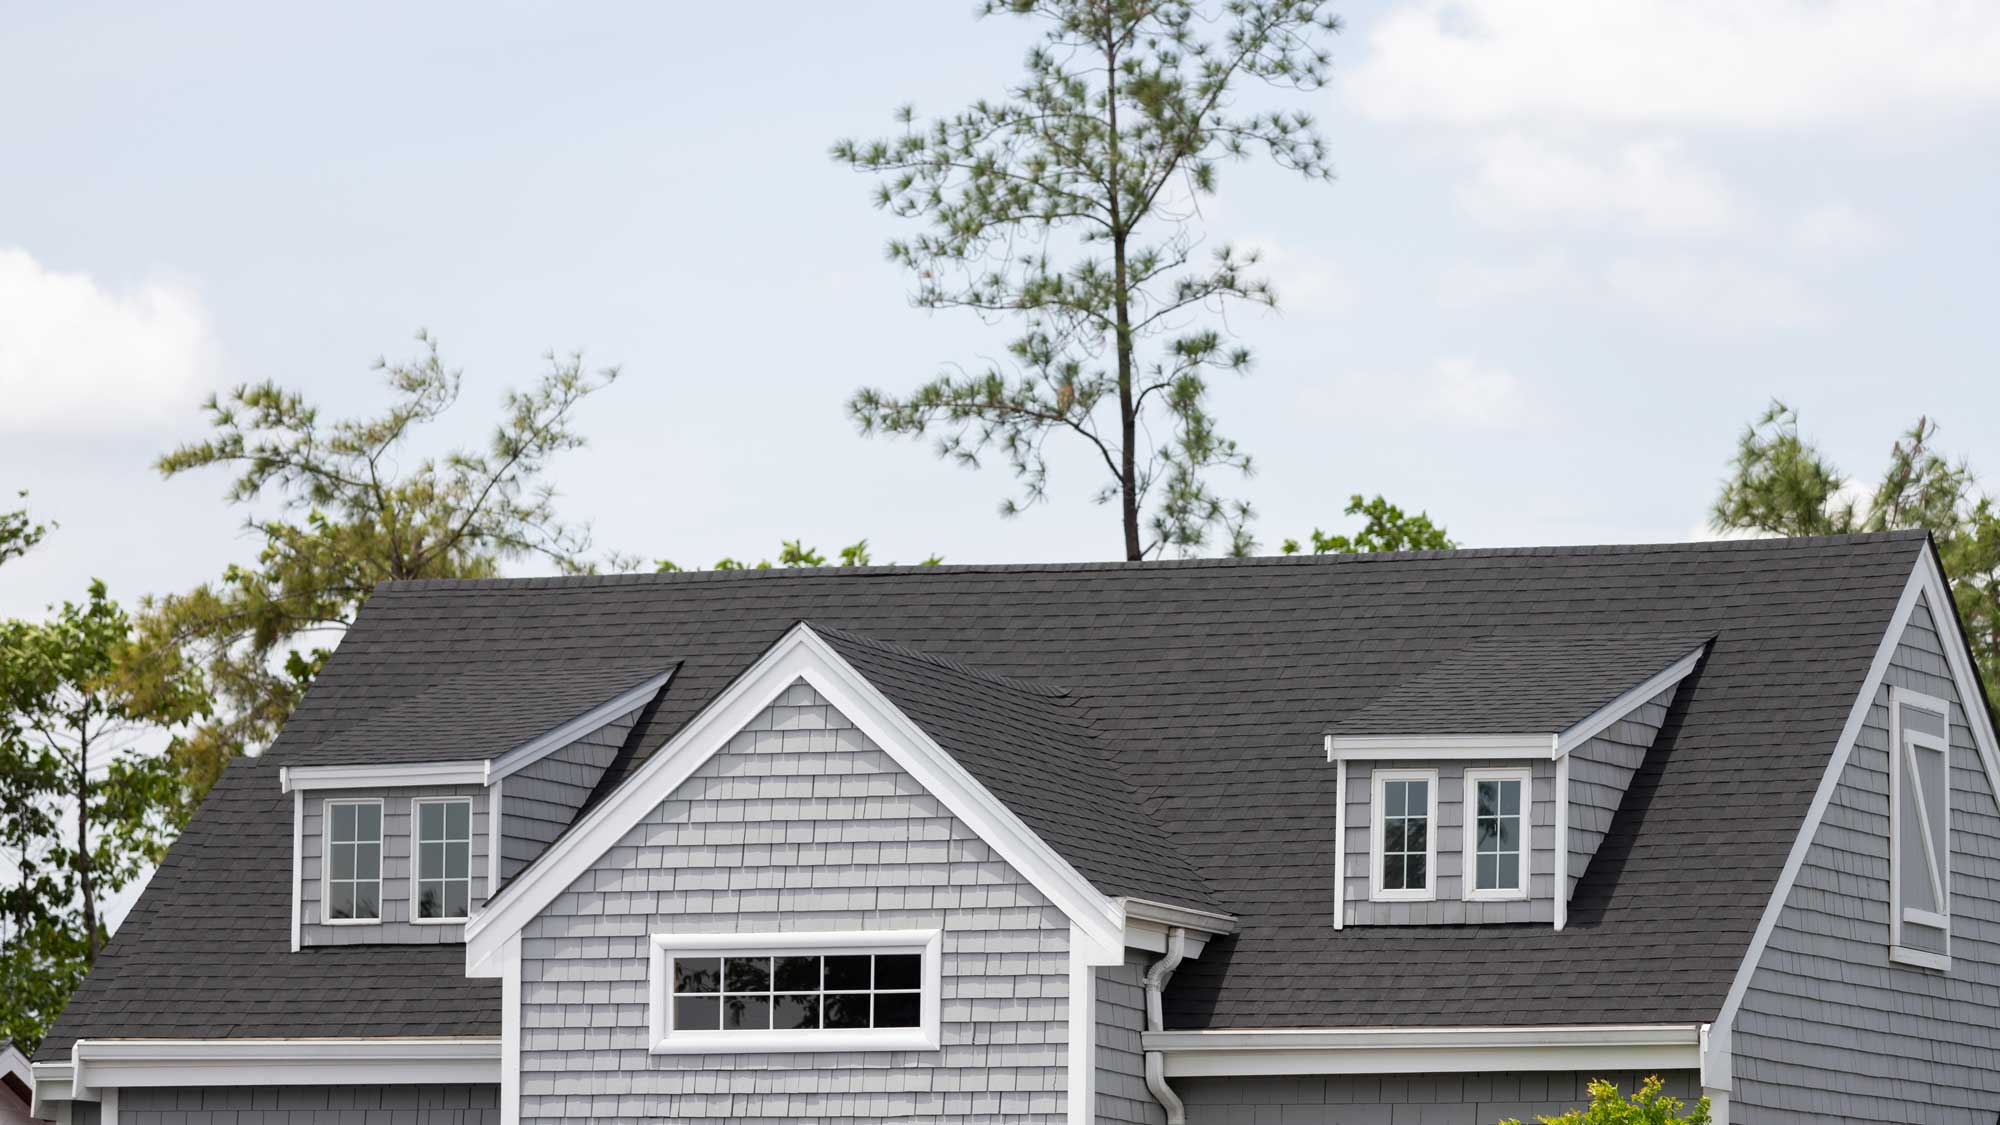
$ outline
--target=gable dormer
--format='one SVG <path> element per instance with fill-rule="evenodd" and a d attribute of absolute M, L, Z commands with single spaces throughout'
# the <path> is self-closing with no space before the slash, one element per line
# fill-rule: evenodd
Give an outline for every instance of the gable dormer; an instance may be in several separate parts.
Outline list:
<path fill-rule="evenodd" d="M 510 668 L 463 674 L 439 681 L 312 747 L 287 750 L 279 781 L 293 799 L 293 946 L 460 942 L 466 921 L 572 823 L 670 676 L 649 660 L 643 666 Z"/>
<path fill-rule="evenodd" d="M 1648 635 L 1489 637 L 1470 643 L 1406 677 L 1326 735 L 1327 757 L 1336 770 L 1337 926 L 1538 923 L 1564 927 L 1570 897 L 1601 842 L 1682 681 L 1693 671 L 1707 645 L 1707 638 Z"/>

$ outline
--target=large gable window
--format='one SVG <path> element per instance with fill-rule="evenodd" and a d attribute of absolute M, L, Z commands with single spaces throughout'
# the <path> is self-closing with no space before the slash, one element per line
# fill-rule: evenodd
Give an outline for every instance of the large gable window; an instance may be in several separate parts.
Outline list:
<path fill-rule="evenodd" d="M 1378 901 L 1427 901 L 1435 899 L 1436 837 L 1438 774 L 1436 770 L 1377 770 L 1373 775 L 1372 825 L 1373 849 L 1371 896 Z"/>
<path fill-rule="evenodd" d="M 463 798 L 413 801 L 416 836 L 415 919 L 420 922 L 464 921 L 469 913 L 472 801 Z"/>
<path fill-rule="evenodd" d="M 325 921 L 338 924 L 380 922 L 381 912 L 382 803 L 377 800 L 329 800 L 324 805 L 326 876 L 324 886 Z"/>
<path fill-rule="evenodd" d="M 651 1009 L 653 1053 L 714 1053 L 728 1051 L 847 1051 L 867 1049 L 913 1050 L 937 1047 L 941 995 L 941 955 L 939 931 L 914 931 L 652 936 Z"/>
<path fill-rule="evenodd" d="M 1950 783 L 1949 708 L 1945 701 L 1900 689 L 1892 689 L 1890 797 L 1891 911 L 1891 958 L 1906 964 L 1942 970 L 1949 967 L 1950 907 Z"/>
<path fill-rule="evenodd" d="M 1517 899 L 1526 897 L 1528 866 L 1527 837 L 1531 776 L 1528 770 L 1468 770 L 1465 775 L 1467 831 L 1465 868 L 1471 874 L 1465 888 L 1465 897 L 1474 901 Z"/>

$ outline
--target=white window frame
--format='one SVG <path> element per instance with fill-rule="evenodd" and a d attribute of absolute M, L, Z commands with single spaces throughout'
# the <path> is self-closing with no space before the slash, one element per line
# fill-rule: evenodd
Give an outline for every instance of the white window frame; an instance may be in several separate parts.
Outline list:
<path fill-rule="evenodd" d="M 322 822 L 320 864 L 321 868 L 321 897 L 319 905 L 319 924 L 334 926 L 381 925 L 386 904 L 383 888 L 385 884 L 387 824 L 385 802 L 379 798 L 329 798 L 322 799 L 320 814 Z M 376 882 L 377 915 L 373 918 L 354 918 L 336 919 L 330 916 L 333 807 L 343 805 L 376 807 L 378 814 L 378 836 L 377 840 L 378 862 Z"/>
<path fill-rule="evenodd" d="M 1439 785 L 1439 770 L 1433 769 L 1379 769 L 1371 771 L 1371 790 L 1369 876 L 1371 902 L 1436 902 L 1440 874 L 1437 866 Z M 1423 889 L 1385 889 L 1382 884 L 1385 832 L 1385 783 L 1393 781 L 1410 781 L 1427 780 L 1428 807 L 1427 812 L 1426 851 L 1427 884 Z"/>
<path fill-rule="evenodd" d="M 473 908 L 473 844 L 478 835 L 472 826 L 476 819 L 473 797 L 465 796 L 412 798 L 409 811 L 410 873 L 409 919 L 415 925 L 458 925 L 467 921 Z M 467 911 L 464 915 L 422 918 L 419 908 L 423 878 L 421 863 L 422 846 L 421 823 L 422 806 L 462 804 L 467 805 L 467 874 L 465 878 Z M 443 882 L 457 881 L 440 876 Z"/>
<path fill-rule="evenodd" d="M 1906 766 L 1917 779 L 1916 754 L 1933 753 L 1941 755 L 1948 803 L 1951 795 L 1950 705 L 1945 700 L 1893 686 L 1890 690 L 1891 756 L 1889 786 L 1890 824 L 1890 878 L 1889 883 L 1890 959 L 1896 963 L 1941 971 L 1949 970 L 1951 926 L 1950 885 L 1951 878 L 1950 809 L 1945 809 L 1945 838 L 1940 849 L 1931 837 L 1928 810 L 1921 787 L 1914 795 L 1924 823 L 1920 825 L 1920 839 L 1942 854 L 1926 855 L 1925 867 L 1933 881 L 1934 900 L 1941 906 L 1941 914 L 1902 906 L 1902 780 Z M 1911 923 L 1942 936 L 1944 953 L 1906 947 L 1903 943 L 1903 928 Z M 1904 709 L 1924 711 L 1941 719 L 1946 732 L 1945 738 L 1904 728 Z"/>
<path fill-rule="evenodd" d="M 1463 843 L 1462 896 L 1465 901 L 1519 901 L 1529 897 L 1533 798 L 1532 769 L 1510 768 L 1467 769 L 1464 774 L 1462 839 Z M 1511 889 L 1477 889 L 1476 849 L 1477 787 L 1481 781 L 1518 781 L 1521 793 L 1520 828 L 1517 854 L 1520 887 Z"/>
<path fill-rule="evenodd" d="M 940 1045 L 942 982 L 941 930 L 920 930 L 651 935 L 649 965 L 649 1051 L 654 1054 L 723 1054 L 765 1052 L 810 1053 L 873 1050 L 936 1050 Z M 907 1028 L 740 1030 L 677 1030 L 673 1025 L 672 983 L 674 963 L 678 958 L 858 954 L 920 954 L 922 958 L 919 1025 Z"/>

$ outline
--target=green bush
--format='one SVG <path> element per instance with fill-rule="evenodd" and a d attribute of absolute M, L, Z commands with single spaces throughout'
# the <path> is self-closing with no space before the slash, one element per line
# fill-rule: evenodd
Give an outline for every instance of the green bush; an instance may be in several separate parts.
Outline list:
<path fill-rule="evenodd" d="M 1541 1115 L 1536 1119 L 1544 1125 L 1690 1125 L 1710 1125 L 1710 1109 L 1707 1097 L 1701 1097 L 1690 1110 L 1681 1100 L 1662 1093 L 1663 1081 L 1658 1075 L 1644 1080 L 1640 1089 L 1628 1098 L 1622 1097 L 1614 1083 L 1601 1079 L 1593 1080 L 1587 1087 L 1592 1101 L 1588 1108 L 1573 1110 L 1555 1116 Z M 1517 1118 L 1503 1120 L 1499 1125 L 1522 1125 Z"/>

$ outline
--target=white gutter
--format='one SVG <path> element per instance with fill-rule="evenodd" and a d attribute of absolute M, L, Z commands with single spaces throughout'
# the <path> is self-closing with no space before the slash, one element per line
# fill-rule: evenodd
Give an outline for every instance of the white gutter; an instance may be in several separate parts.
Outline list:
<path fill-rule="evenodd" d="M 64 1100 L 97 1101 L 101 1092 L 127 1087 L 163 1087 L 269 1085 L 476 1084 L 497 1083 L 501 1076 L 501 1041 L 496 1037 L 381 1037 L 377 1038 L 156 1039 L 80 1039 L 73 1044 L 69 1064 L 36 1064 L 37 1116 L 44 1101 Z"/>
<path fill-rule="evenodd" d="M 1176 926 L 1170 930 L 1165 954 L 1149 968 L 1144 977 L 1147 1034 L 1163 1034 L 1163 990 L 1170 977 L 1184 958 L 1187 940 L 1186 928 Z M 1163 1053 L 1148 1047 L 1144 1053 L 1145 1079 L 1148 1089 L 1165 1109 L 1167 1125 L 1185 1125 L 1185 1105 L 1166 1082 L 1165 1061 Z"/>
<path fill-rule="evenodd" d="M 1168 1031 L 1150 1030 L 1141 1037 L 1149 1062 L 1156 1053 L 1163 1056 L 1165 1077 L 1201 1077 L 1246 1075 L 1452 1073 L 1491 1071 L 1633 1071 L 1698 1070 L 1702 1067 L 1702 1026 L 1696 1024 L 1428 1028 L 1347 1028 Z"/>

